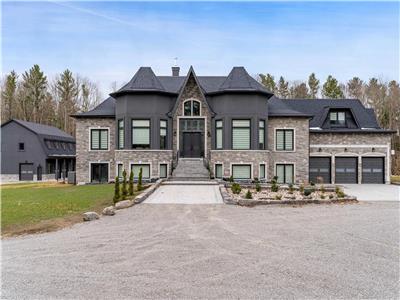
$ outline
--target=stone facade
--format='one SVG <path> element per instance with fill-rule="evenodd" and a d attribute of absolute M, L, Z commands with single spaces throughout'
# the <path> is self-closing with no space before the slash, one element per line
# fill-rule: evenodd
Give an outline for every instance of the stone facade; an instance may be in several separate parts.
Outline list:
<path fill-rule="evenodd" d="M 391 146 L 391 134 L 357 133 L 310 133 L 310 156 L 331 157 L 332 167 L 332 182 L 335 183 L 335 157 L 358 157 L 358 183 L 362 183 L 362 157 L 385 157 L 385 182 L 390 183 L 391 156 L 390 152 Z"/>
<path fill-rule="evenodd" d="M 306 118 L 293 118 L 289 117 L 279 118 L 273 117 L 275 118 L 269 118 L 268 123 L 268 147 L 270 150 L 270 161 L 268 171 L 269 174 L 275 174 L 275 165 L 279 163 L 288 164 L 294 164 L 294 181 L 298 183 L 304 182 L 308 182 L 309 174 L 309 120 Z M 294 129 L 294 151 L 276 151 L 275 142 L 275 129 Z"/>
<path fill-rule="evenodd" d="M 252 164 L 252 179 L 259 178 L 259 170 L 260 164 L 265 164 L 266 180 L 270 180 L 271 176 L 268 172 L 268 167 L 270 160 L 270 151 L 266 150 L 211 150 L 210 169 L 212 176 L 215 176 L 215 164 L 222 164 L 223 172 L 223 177 L 228 179 L 231 175 L 231 164 Z"/>

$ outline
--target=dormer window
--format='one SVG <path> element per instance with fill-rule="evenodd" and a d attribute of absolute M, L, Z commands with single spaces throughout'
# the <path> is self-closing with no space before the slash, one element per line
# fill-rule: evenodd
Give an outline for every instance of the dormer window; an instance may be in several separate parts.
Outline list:
<path fill-rule="evenodd" d="M 200 102 L 198 101 L 193 100 L 189 100 L 184 103 L 184 116 L 200 116 Z"/>
<path fill-rule="evenodd" d="M 346 119 L 345 117 L 346 115 L 344 111 L 337 111 L 333 112 L 330 112 L 330 124 L 334 126 L 345 126 L 346 124 Z"/>

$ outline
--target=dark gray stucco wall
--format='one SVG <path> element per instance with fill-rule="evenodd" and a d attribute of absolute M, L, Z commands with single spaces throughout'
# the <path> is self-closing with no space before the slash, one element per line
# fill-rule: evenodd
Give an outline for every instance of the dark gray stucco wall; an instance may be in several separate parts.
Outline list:
<path fill-rule="evenodd" d="M 20 125 L 14 122 L 10 122 L 1 128 L 1 170 L 2 174 L 19 174 L 19 164 L 27 162 L 34 164 L 34 173 L 39 163 L 42 167 L 43 175 L 46 171 L 46 156 L 37 135 Z M 18 144 L 23 142 L 25 145 L 25 151 L 19 151 Z"/>
<path fill-rule="evenodd" d="M 238 94 L 223 94 L 207 98 L 210 106 L 216 115 L 215 116 L 212 121 L 212 149 L 215 149 L 215 120 L 223 120 L 223 149 L 232 149 L 232 119 L 247 119 L 251 120 L 251 150 L 258 150 L 258 124 L 259 120 L 265 120 L 265 149 L 268 149 L 267 141 L 268 141 L 267 133 L 268 123 L 268 107 L 267 103 L 268 99 L 266 96 L 258 94 L 249 94 L 242 93 Z"/>
<path fill-rule="evenodd" d="M 160 130 L 160 120 L 167 120 L 168 122 L 167 134 L 168 138 L 168 149 L 172 149 L 172 118 L 167 117 L 167 114 L 173 107 L 176 98 L 164 95 L 150 94 L 137 94 L 133 95 L 125 95 L 117 98 L 116 105 L 116 121 L 124 118 L 125 132 L 125 149 L 131 149 L 131 119 L 149 119 L 151 124 L 151 131 L 150 136 L 151 142 L 150 149 L 160 149 L 160 140 L 159 136 Z M 116 124 L 116 130 L 118 130 L 117 123 Z"/>

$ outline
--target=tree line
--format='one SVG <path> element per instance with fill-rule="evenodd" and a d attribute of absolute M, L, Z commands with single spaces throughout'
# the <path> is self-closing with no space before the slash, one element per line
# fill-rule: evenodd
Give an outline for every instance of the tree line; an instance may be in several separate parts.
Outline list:
<path fill-rule="evenodd" d="M 2 123 L 14 118 L 54 126 L 59 128 L 74 136 L 75 132 L 75 124 L 71 114 L 88 111 L 97 105 L 101 101 L 102 96 L 97 85 L 89 79 L 78 74 L 74 74 L 68 69 L 50 79 L 44 73 L 38 65 L 34 66 L 19 76 L 14 70 L 2 78 L 1 86 L 1 113 Z"/>
<path fill-rule="evenodd" d="M 371 78 L 367 81 L 364 81 L 358 77 L 354 77 L 345 82 L 340 82 L 330 74 L 322 84 L 313 72 L 305 81 L 287 81 L 282 75 L 276 81 L 274 76 L 270 74 L 259 74 L 259 81 L 269 90 L 274 93 L 277 97 L 285 99 L 289 98 L 302 99 L 333 98 L 332 99 L 354 98 L 358 99 L 367 107 L 374 109 L 379 123 L 382 128 L 389 129 L 397 131 L 397 134 L 393 135 L 392 143 L 392 147 L 396 152 L 392 164 L 392 173 L 400 175 L 400 138 L 399 134 L 400 128 L 400 88 L 399 84 L 396 80 L 386 81 L 376 78 Z"/>

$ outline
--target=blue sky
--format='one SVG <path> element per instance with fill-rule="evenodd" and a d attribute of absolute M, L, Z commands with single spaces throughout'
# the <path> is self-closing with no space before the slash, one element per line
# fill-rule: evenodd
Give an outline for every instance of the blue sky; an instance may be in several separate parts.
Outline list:
<path fill-rule="evenodd" d="M 69 2 L 2 2 L 2 69 L 4 74 L 13 69 L 20 73 L 37 63 L 51 77 L 67 68 L 99 83 L 104 93 L 109 92 L 111 84 L 115 80 L 119 86 L 131 78 L 139 66 L 151 66 L 158 75 L 169 75 L 174 57 L 178 57 L 178 64 L 184 74 L 192 64 L 198 75 L 226 75 L 233 66 L 242 65 L 253 75 L 267 72 L 293 80 L 306 79 L 312 71 L 323 81 L 329 73 L 341 80 L 346 80 L 355 75 L 365 79 L 375 76 L 387 80 L 399 78 L 399 2 L 325 2 L 234 2 L 78 2 Z"/>

